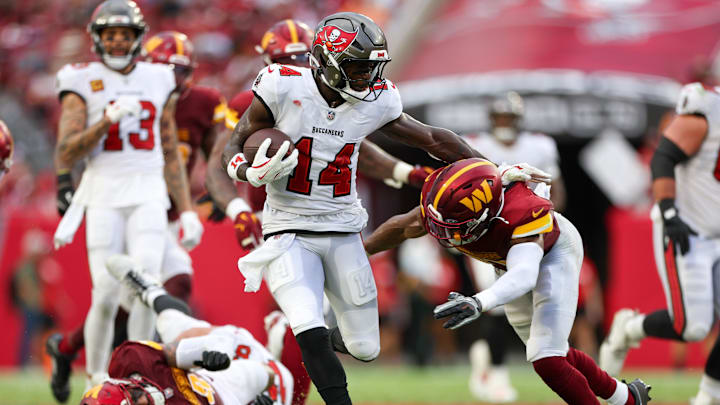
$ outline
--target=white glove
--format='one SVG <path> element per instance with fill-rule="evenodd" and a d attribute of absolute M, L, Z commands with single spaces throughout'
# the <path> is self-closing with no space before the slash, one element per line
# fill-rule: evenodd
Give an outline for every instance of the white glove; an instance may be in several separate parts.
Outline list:
<path fill-rule="evenodd" d="M 497 168 L 501 176 L 502 185 L 505 186 L 513 182 L 533 182 L 549 184 L 552 182 L 552 176 L 545 172 L 526 163 L 517 163 L 519 164 L 510 165 L 504 164 Z"/>
<path fill-rule="evenodd" d="M 203 226 L 196 212 L 192 211 L 185 211 L 180 214 L 180 220 L 183 233 L 181 241 L 182 246 L 189 250 L 191 250 L 199 244 L 203 233 Z"/>
<path fill-rule="evenodd" d="M 293 171 L 298 162 L 298 150 L 296 149 L 287 157 L 283 159 L 290 146 L 289 141 L 284 141 L 274 156 L 271 159 L 266 156 L 267 151 L 273 140 L 269 138 L 262 142 L 256 153 L 252 166 L 246 170 L 246 176 L 248 181 L 252 186 L 257 187 L 267 184 L 287 176 Z"/>
<path fill-rule="evenodd" d="M 139 117 L 142 109 L 139 101 L 137 97 L 124 95 L 119 97 L 115 102 L 106 106 L 105 110 L 105 114 L 113 124 L 118 122 L 122 118 L 128 114 L 131 114 Z"/>

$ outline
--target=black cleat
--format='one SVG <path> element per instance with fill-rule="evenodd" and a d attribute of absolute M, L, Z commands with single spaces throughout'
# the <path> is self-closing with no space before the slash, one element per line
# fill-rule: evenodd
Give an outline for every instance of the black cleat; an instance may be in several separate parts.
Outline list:
<path fill-rule="evenodd" d="M 628 387 L 630 394 L 634 397 L 636 405 L 646 405 L 652 399 L 649 395 L 649 391 L 651 390 L 651 386 L 645 383 L 641 379 L 636 379 L 629 383 L 626 383 Z"/>
<path fill-rule="evenodd" d="M 52 361 L 51 390 L 53 395 L 58 402 L 63 403 L 68 400 L 70 393 L 70 379 L 72 362 L 75 358 L 75 354 L 69 355 L 61 353 L 59 349 L 59 344 L 63 337 L 60 333 L 54 333 L 46 340 L 46 353 L 50 356 Z"/>

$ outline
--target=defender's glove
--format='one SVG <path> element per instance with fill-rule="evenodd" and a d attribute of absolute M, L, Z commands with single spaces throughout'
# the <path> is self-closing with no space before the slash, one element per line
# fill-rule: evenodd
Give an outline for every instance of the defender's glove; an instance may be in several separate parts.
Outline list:
<path fill-rule="evenodd" d="M 72 181 L 71 175 L 68 171 L 67 173 L 59 174 L 57 176 L 57 206 L 58 212 L 61 217 L 63 217 L 68 208 L 71 203 L 74 193 L 74 189 Z"/>
<path fill-rule="evenodd" d="M 299 151 L 296 148 L 287 158 L 283 158 L 289 149 L 290 145 L 288 141 L 284 141 L 278 150 L 272 158 L 268 158 L 266 154 L 272 142 L 273 141 L 269 138 L 262 142 L 255 155 L 252 166 L 246 170 L 246 176 L 249 183 L 255 187 L 267 184 L 287 176 L 293 171 L 298 162 L 298 155 Z"/>
<path fill-rule="evenodd" d="M 112 123 L 116 123 L 126 115 L 131 114 L 139 117 L 142 109 L 141 105 L 138 98 L 133 96 L 123 95 L 112 103 L 107 105 L 105 109 L 105 114 Z"/>
<path fill-rule="evenodd" d="M 209 220 L 213 222 L 221 222 L 225 219 L 226 215 L 222 210 L 215 202 L 212 198 L 209 193 L 204 193 L 196 202 L 197 206 L 198 205 L 210 204 L 210 208 L 211 211 L 207 218 Z"/>
<path fill-rule="evenodd" d="M 262 227 L 260 222 L 257 218 L 255 214 L 249 211 L 244 211 L 237 214 L 234 223 L 235 231 L 237 240 L 241 247 L 249 252 L 258 247 L 263 241 Z"/>
<path fill-rule="evenodd" d="M 408 177 L 408 184 L 418 189 L 422 188 L 426 178 L 436 169 L 426 166 L 420 166 L 416 165 L 410 173 Z"/>
<path fill-rule="evenodd" d="M 550 184 L 552 181 L 552 176 L 545 172 L 526 163 L 517 163 L 519 164 L 509 165 L 504 164 L 499 166 L 498 170 L 501 176 L 502 185 L 505 186 L 513 182 L 534 182 Z"/>
<path fill-rule="evenodd" d="M 481 313 L 481 303 L 474 297 L 468 297 L 456 292 L 451 292 L 448 296 L 448 302 L 435 307 L 433 315 L 435 319 L 439 319 L 447 317 L 452 317 L 444 323 L 443 327 L 447 329 L 455 329 L 465 325 L 473 321 L 479 317 Z"/>
<path fill-rule="evenodd" d="M 671 241 L 672 241 L 674 245 L 679 246 L 681 254 L 686 254 L 689 250 L 689 234 L 696 235 L 698 234 L 691 228 L 679 217 L 672 198 L 671 198 L 661 200 L 658 204 L 662 215 L 664 238 L 664 247 L 667 248 Z"/>
<path fill-rule="evenodd" d="M 254 405 L 271 405 L 275 404 L 275 401 L 270 398 L 267 393 L 263 393 L 255 397 L 253 404 Z"/>
<path fill-rule="evenodd" d="M 202 356 L 202 360 L 198 360 L 194 362 L 195 365 L 203 368 L 210 371 L 214 371 L 223 370 L 229 367 L 231 360 L 229 356 L 225 353 L 217 351 L 203 351 Z"/>
<path fill-rule="evenodd" d="M 203 233 L 203 226 L 196 212 L 192 211 L 185 211 L 180 214 L 180 221 L 183 234 L 181 241 L 182 246 L 188 250 L 192 249 L 199 244 Z"/>

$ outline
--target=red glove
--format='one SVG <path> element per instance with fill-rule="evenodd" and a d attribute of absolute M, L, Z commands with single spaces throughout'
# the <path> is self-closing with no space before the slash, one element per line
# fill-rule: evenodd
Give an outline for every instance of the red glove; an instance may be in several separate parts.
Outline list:
<path fill-rule="evenodd" d="M 237 239 L 242 248 L 248 251 L 252 251 L 262 243 L 263 239 L 261 223 L 257 218 L 254 213 L 247 211 L 242 211 L 235 218 L 234 225 Z"/>
<path fill-rule="evenodd" d="M 408 176 L 408 183 L 412 186 L 416 188 L 422 188 L 425 180 L 435 169 L 427 166 L 415 166 Z"/>

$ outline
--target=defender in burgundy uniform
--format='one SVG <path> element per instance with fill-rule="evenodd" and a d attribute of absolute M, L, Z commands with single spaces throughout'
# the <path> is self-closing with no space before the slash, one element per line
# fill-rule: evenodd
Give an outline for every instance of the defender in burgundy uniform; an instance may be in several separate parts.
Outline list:
<path fill-rule="evenodd" d="M 577 303 L 580 268 L 583 256 L 582 239 L 572 223 L 554 211 L 550 201 L 537 195 L 523 182 L 504 183 L 497 166 L 483 159 L 465 159 L 435 171 L 426 180 L 421 193 L 420 206 L 407 213 L 392 218 L 378 228 L 366 241 L 366 251 L 371 254 L 394 247 L 406 239 L 430 233 L 445 247 L 454 248 L 475 259 L 492 264 L 501 275 L 491 287 L 471 297 L 451 292 L 447 302 L 435 308 L 434 314 L 437 319 L 449 317 L 443 326 L 454 330 L 478 318 L 482 312 L 504 304 L 507 318 L 526 346 L 526 356 L 545 383 L 569 404 L 598 404 L 597 395 L 612 405 L 647 404 L 649 387 L 638 379 L 628 384 L 616 380 L 600 369 L 589 356 L 569 346 L 568 337 L 574 320 Z"/>
<path fill-rule="evenodd" d="M 14 144 L 12 136 L 10 131 L 4 122 L 0 119 L 0 179 L 10 168 L 12 164 L 12 160 L 14 148 Z"/>
<path fill-rule="evenodd" d="M 216 138 L 218 124 L 224 122 L 226 106 L 225 98 L 215 89 L 191 84 L 193 70 L 197 65 L 194 58 L 194 48 L 186 35 L 178 32 L 167 31 L 159 33 L 147 40 L 141 53 L 146 62 L 169 64 L 173 66 L 178 91 L 180 95 L 177 103 L 175 116 L 178 135 L 178 143 L 189 177 L 200 150 L 208 157 Z M 179 244 L 179 232 L 180 226 L 179 215 L 173 203 L 168 213 L 168 227 L 161 271 L 162 280 L 167 291 L 172 295 L 188 303 L 191 293 L 192 264 L 188 252 Z M 84 323 L 74 330 L 63 335 L 55 334 L 48 339 L 46 347 L 54 363 L 51 384 L 52 393 L 58 401 L 64 402 L 70 394 L 69 378 L 71 371 L 71 364 L 76 355 L 84 346 Z M 121 307 L 119 317 L 126 318 L 127 314 Z"/>

